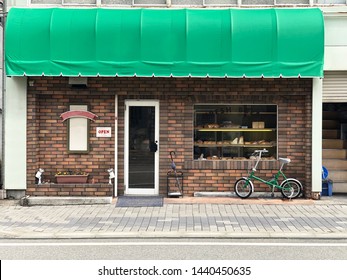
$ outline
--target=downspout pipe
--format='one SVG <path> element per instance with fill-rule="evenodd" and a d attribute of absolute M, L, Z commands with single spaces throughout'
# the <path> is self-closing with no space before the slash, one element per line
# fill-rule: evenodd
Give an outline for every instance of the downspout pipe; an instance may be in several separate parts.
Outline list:
<path fill-rule="evenodd" d="M 4 173 L 4 169 L 3 165 L 5 161 L 4 158 L 4 123 L 5 115 L 3 106 L 5 97 L 5 80 L 6 82 L 5 75 L 5 27 L 6 23 L 7 7 L 7 1 L 1 1 L 2 7 L 1 19 L 2 27 L 2 33 L 0 36 L 2 36 L 2 72 L 1 76 L 2 82 L 2 86 L 1 90 L 2 100 L 1 108 L 2 112 L 1 111 L 2 117 L 2 124 L 1 128 L 2 132 L 1 147 L 1 172 L 0 185 L 2 188 L 4 181 L 3 183 Z"/>

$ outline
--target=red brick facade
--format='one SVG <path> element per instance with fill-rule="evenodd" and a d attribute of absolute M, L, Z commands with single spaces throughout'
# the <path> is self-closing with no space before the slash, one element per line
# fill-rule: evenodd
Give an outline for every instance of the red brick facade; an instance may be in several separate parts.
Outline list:
<path fill-rule="evenodd" d="M 114 166 L 116 148 L 118 157 L 118 194 L 122 194 L 124 190 L 124 100 L 135 99 L 143 99 L 160 100 L 160 194 L 166 194 L 166 174 L 170 167 L 169 151 L 176 151 L 176 164 L 184 173 L 184 194 L 189 196 L 198 191 L 232 191 L 234 182 L 238 178 L 247 174 L 249 162 L 225 161 L 193 161 L 193 104 L 276 104 L 278 108 L 278 155 L 284 157 L 289 156 L 293 162 L 287 167 L 286 174 L 303 182 L 306 196 L 310 196 L 311 184 L 311 135 L 312 103 L 312 79 L 244 79 L 172 78 L 88 78 L 88 88 L 73 88 L 68 83 L 68 78 L 37 77 L 28 79 L 34 82 L 34 86 L 28 86 L 28 107 L 27 162 L 28 186 L 27 193 L 33 195 L 49 195 L 49 188 L 57 187 L 49 184 L 34 186 L 34 174 L 40 166 L 45 169 L 44 180 L 54 182 L 54 173 L 60 170 L 80 169 L 89 173 L 94 185 L 107 184 L 108 180 L 107 169 Z M 90 121 L 90 152 L 86 154 L 68 154 L 67 149 L 67 124 L 59 118 L 60 114 L 68 110 L 69 104 L 88 104 L 90 111 L 100 117 L 94 122 Z M 279 165 L 276 161 L 262 163 L 260 174 L 270 176 Z M 112 138 L 96 138 L 95 127 L 112 127 Z M 115 148 L 115 95 L 118 95 L 118 147 Z M 76 191 L 75 195 L 84 195 Z"/>
<path fill-rule="evenodd" d="M 113 196 L 113 186 L 108 184 L 44 184 L 38 185 L 32 184 L 27 186 L 27 193 L 36 196 L 92 196 L 90 197 L 97 196 Z"/>

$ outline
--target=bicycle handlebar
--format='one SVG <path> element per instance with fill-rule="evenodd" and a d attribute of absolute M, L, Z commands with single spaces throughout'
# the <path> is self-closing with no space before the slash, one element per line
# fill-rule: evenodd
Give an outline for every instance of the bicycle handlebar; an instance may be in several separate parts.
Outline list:
<path fill-rule="evenodd" d="M 255 165 L 252 169 L 254 171 L 256 171 L 258 165 L 260 160 L 261 160 L 262 153 L 265 153 L 269 151 L 267 150 L 265 148 L 261 150 L 255 150 L 253 154 L 256 155 L 254 154 L 259 154 L 258 158 L 257 156 L 257 161 Z"/>

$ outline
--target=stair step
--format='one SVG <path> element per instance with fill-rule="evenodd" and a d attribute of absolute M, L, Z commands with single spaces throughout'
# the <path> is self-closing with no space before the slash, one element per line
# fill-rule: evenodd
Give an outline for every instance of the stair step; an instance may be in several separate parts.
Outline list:
<path fill-rule="evenodd" d="M 332 181 L 337 183 L 340 182 L 346 182 L 347 184 L 347 171 L 345 170 L 330 170 L 329 173 L 328 178 L 332 180 Z"/>
<path fill-rule="evenodd" d="M 347 181 L 343 182 L 333 182 L 332 190 L 333 194 L 336 193 L 347 193 Z"/>
<path fill-rule="evenodd" d="M 322 134 L 323 139 L 340 139 L 340 130 L 334 129 L 323 129 Z"/>
<path fill-rule="evenodd" d="M 347 159 L 347 150 L 341 149 L 323 149 L 322 152 L 322 158 L 325 159 Z"/>
<path fill-rule="evenodd" d="M 346 142 L 344 140 L 340 139 L 323 139 L 322 142 L 322 148 L 325 149 L 344 149 L 346 146 Z"/>
<path fill-rule="evenodd" d="M 326 120 L 335 120 L 339 119 L 339 113 L 336 111 L 323 111 L 323 119 Z"/>
<path fill-rule="evenodd" d="M 343 149 L 345 146 L 345 141 L 340 139 L 323 139 L 323 149 Z"/>
<path fill-rule="evenodd" d="M 339 121 L 335 120 L 323 120 L 323 129 L 339 129 L 340 125 Z"/>
<path fill-rule="evenodd" d="M 347 170 L 347 160 L 345 159 L 323 159 L 323 166 L 325 166 L 328 170 L 329 172 L 333 170 Z"/>

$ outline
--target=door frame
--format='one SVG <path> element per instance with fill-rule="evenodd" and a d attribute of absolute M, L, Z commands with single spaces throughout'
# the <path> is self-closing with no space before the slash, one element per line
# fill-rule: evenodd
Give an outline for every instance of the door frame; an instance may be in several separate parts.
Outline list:
<path fill-rule="evenodd" d="M 159 100 L 125 100 L 124 123 L 124 186 L 124 195 L 159 195 L 159 152 L 160 148 L 159 141 L 159 105 Z M 151 107 L 155 107 L 155 141 L 157 141 L 158 148 L 154 156 L 154 189 L 133 189 L 129 188 L 129 178 L 128 174 L 129 170 L 129 106 Z"/>

